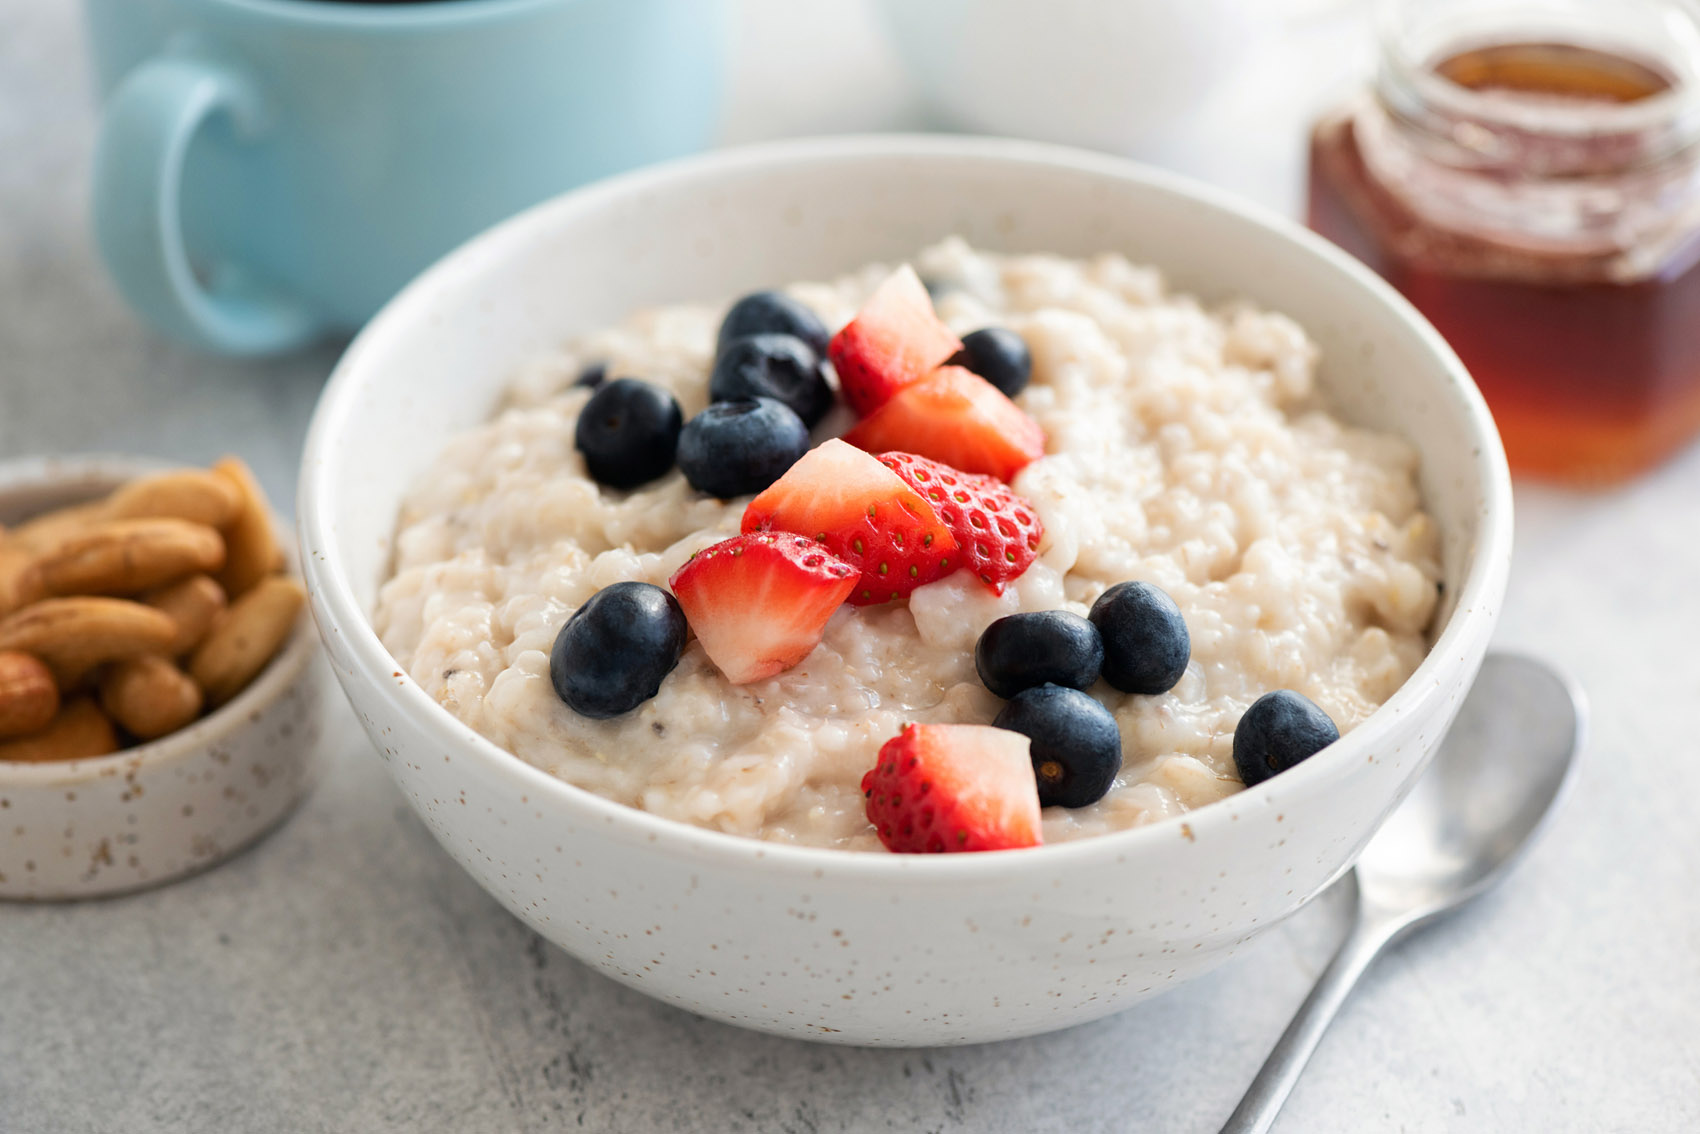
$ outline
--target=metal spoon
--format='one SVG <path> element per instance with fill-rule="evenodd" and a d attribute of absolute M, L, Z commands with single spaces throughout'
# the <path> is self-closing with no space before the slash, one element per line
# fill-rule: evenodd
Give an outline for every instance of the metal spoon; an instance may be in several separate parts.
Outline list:
<path fill-rule="evenodd" d="M 1546 664 L 1530 657 L 1498 653 L 1489 655 L 1430 768 L 1367 845 L 1355 869 L 1357 905 L 1356 922 L 1222 1129 L 1222 1134 L 1261 1134 L 1269 1130 L 1328 1026 L 1363 973 L 1381 951 L 1414 928 L 1473 899 L 1497 883 L 1532 842 L 1572 779 L 1585 730 L 1586 708 L 1581 690 Z"/>

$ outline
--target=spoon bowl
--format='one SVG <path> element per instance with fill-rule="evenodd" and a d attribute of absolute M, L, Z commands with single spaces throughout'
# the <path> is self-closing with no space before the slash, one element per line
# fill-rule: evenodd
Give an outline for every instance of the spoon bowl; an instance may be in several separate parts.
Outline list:
<path fill-rule="evenodd" d="M 1502 879 L 1540 833 L 1573 780 L 1585 731 L 1586 705 L 1579 687 L 1542 661 L 1521 655 L 1489 653 L 1430 767 L 1366 846 L 1349 881 L 1356 883 L 1357 907 L 1354 925 L 1223 1128 L 1221 1134 L 1263 1134 L 1269 1129 L 1323 1035 L 1363 972 L 1382 950 L 1414 928 L 1473 899 Z"/>
<path fill-rule="evenodd" d="M 1475 683 L 1427 772 L 1368 844 L 1356 867 L 1361 904 L 1369 911 L 1400 917 L 1408 927 L 1471 899 L 1493 885 L 1530 845 L 1573 779 L 1584 726 L 1583 695 L 1573 682 L 1536 658 L 1496 652 L 1485 660 Z"/>

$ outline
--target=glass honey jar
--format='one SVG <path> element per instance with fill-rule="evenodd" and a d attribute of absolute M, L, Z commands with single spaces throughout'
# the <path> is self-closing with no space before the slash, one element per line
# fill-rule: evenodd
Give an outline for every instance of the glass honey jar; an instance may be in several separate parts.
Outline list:
<path fill-rule="evenodd" d="M 1311 135 L 1309 224 L 1378 270 L 1421 310 L 1456 349 L 1489 400 L 1516 471 L 1579 484 L 1614 484 L 1652 467 L 1700 434 L 1700 16 L 1682 0 L 1391 0 L 1379 12 L 1380 59 L 1372 87 L 1322 118 Z"/>

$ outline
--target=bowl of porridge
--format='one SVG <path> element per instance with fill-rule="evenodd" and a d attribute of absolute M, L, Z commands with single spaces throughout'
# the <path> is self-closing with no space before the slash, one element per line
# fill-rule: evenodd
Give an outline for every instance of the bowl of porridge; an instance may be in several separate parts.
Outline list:
<path fill-rule="evenodd" d="M 300 523 L 310 601 L 339 679 L 406 798 L 448 852 L 512 912 L 577 958 L 646 993 L 701 1014 L 780 1034 L 867 1045 L 981 1042 L 1051 1030 L 1107 1014 L 1203 973 L 1313 898 L 1342 872 L 1423 768 L 1479 666 L 1503 596 L 1510 545 L 1510 488 L 1497 435 L 1474 385 L 1433 330 L 1370 273 L 1319 239 L 1213 192 L 1120 160 L 1030 144 L 977 139 L 869 138 L 773 144 L 657 167 L 566 195 L 478 237 L 415 281 L 352 344 L 320 402 L 304 459 Z"/>

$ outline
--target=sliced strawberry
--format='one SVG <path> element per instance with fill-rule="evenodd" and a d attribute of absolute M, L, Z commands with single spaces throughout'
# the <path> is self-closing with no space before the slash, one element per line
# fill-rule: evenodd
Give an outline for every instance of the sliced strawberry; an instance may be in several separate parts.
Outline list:
<path fill-rule="evenodd" d="M 802 661 L 820 641 L 825 624 L 855 585 L 857 572 L 813 540 L 789 534 L 759 533 L 732 537 L 697 553 L 670 578 L 670 586 L 706 654 L 734 685 L 769 677 Z"/>
<path fill-rule="evenodd" d="M 994 477 L 960 472 L 950 466 L 908 453 L 890 452 L 879 454 L 878 460 L 926 498 L 956 539 L 962 565 L 972 570 L 996 594 L 1002 594 L 1006 584 L 1026 571 L 1035 558 L 1045 529 L 1032 505 Z"/>
<path fill-rule="evenodd" d="M 742 531 L 779 530 L 815 538 L 836 556 L 855 567 L 860 576 L 848 601 L 859 606 L 904 598 L 917 587 L 942 577 L 961 564 L 956 561 L 956 543 L 947 527 L 921 494 L 868 454 L 834 438 L 804 455 L 777 481 L 748 504 L 742 523 Z"/>
<path fill-rule="evenodd" d="M 906 385 L 917 381 L 963 348 L 960 340 L 936 317 L 930 297 L 912 267 L 905 265 L 886 279 L 864 304 L 855 318 L 834 336 L 828 347 L 846 401 L 861 416 L 870 413 Z"/>
<path fill-rule="evenodd" d="M 962 368 L 947 365 L 902 390 L 843 436 L 845 441 L 871 452 L 895 450 L 919 454 L 945 463 L 964 472 L 988 474 L 1006 482 L 1044 453 L 1045 436 L 1038 424 L 1006 396 L 982 378 Z"/>
<path fill-rule="evenodd" d="M 866 813 L 884 846 L 897 853 L 921 853 L 994 850 L 1041 845 L 1040 805 L 1027 737 L 1009 730 L 980 725 L 912 724 L 881 747 L 877 764 L 862 779 Z"/>

